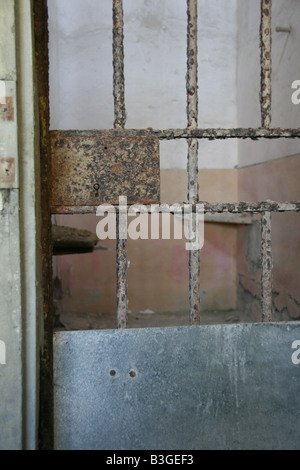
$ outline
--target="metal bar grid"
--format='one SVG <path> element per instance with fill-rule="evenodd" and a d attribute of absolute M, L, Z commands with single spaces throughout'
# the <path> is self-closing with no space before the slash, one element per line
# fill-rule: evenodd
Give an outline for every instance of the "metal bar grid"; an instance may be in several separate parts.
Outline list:
<path fill-rule="evenodd" d="M 187 0 L 187 75 L 186 79 L 187 97 L 187 129 L 176 129 L 156 130 L 151 128 L 146 130 L 138 129 L 125 130 L 126 113 L 125 109 L 124 50 L 123 41 L 124 35 L 123 4 L 122 0 L 113 0 L 113 24 L 114 110 L 115 116 L 114 127 L 116 136 L 125 133 L 129 136 L 136 136 L 147 133 L 162 140 L 186 139 L 188 143 L 188 199 L 195 213 L 197 203 L 203 204 L 205 213 L 242 213 L 261 214 L 261 281 L 262 303 L 262 321 L 272 321 L 272 263 L 271 240 L 271 212 L 300 211 L 300 201 L 279 203 L 273 201 L 253 202 L 217 203 L 199 202 L 198 167 L 198 139 L 205 139 L 211 140 L 236 138 L 257 140 L 263 138 L 269 139 L 286 138 L 300 138 L 300 128 L 289 129 L 271 128 L 271 98 L 272 94 L 271 77 L 271 46 L 272 42 L 271 27 L 271 18 L 272 0 L 261 0 L 260 46 L 261 56 L 261 87 L 260 94 L 261 116 L 261 128 L 218 128 L 202 129 L 198 128 L 198 80 L 197 71 L 198 67 L 197 54 L 197 0 Z M 118 312 L 118 328 L 126 328 L 127 304 L 127 251 L 126 240 L 120 238 L 119 225 L 120 215 L 117 207 L 117 290 Z M 189 264 L 190 324 L 200 324 L 200 250 L 190 251 Z M 72 209 L 72 213 L 82 212 L 83 207 L 78 208 L 65 208 L 65 210 Z M 85 212 L 92 212 L 97 208 L 91 207 L 85 207 Z M 156 210 L 164 213 L 164 204 Z M 148 211 L 153 213 L 153 207 L 148 206 Z M 182 204 L 182 213 L 185 208 Z"/>
<path fill-rule="evenodd" d="M 124 56 L 124 29 L 123 0 L 113 0 L 113 83 L 114 105 L 114 129 L 124 129 L 126 121 L 125 98 Z M 127 268 L 128 264 L 127 257 L 127 240 L 121 236 L 121 231 L 125 229 L 122 226 L 122 219 L 118 211 L 116 225 L 117 225 L 116 258 L 117 282 L 117 325 L 118 329 L 122 329 L 126 328 L 127 316 Z"/>

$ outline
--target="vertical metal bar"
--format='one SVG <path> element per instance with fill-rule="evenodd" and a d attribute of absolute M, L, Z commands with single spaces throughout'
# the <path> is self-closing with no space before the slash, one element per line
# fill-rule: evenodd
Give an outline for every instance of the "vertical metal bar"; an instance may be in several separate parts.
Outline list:
<path fill-rule="evenodd" d="M 125 126 L 126 117 L 125 104 L 125 89 L 124 66 L 124 30 L 123 7 L 123 0 L 113 0 L 113 84 L 114 106 L 114 127 L 118 129 L 123 129 Z"/>
<path fill-rule="evenodd" d="M 269 128 L 271 123 L 271 69 L 272 64 L 271 57 L 271 46 L 272 42 L 271 27 L 271 20 L 272 0 L 261 0 L 261 15 L 260 36 L 261 58 L 261 90 L 260 94 L 261 108 L 261 124 L 263 128 Z"/>
<path fill-rule="evenodd" d="M 123 0 L 113 0 L 113 84 L 114 106 L 114 129 L 124 129 L 126 120 L 125 99 L 124 57 L 124 29 L 123 4 Z M 127 240 L 120 237 L 121 233 L 128 228 L 122 226 L 124 220 L 117 210 L 117 222 L 116 262 L 117 280 L 117 325 L 118 329 L 126 329 L 127 315 Z"/>
<path fill-rule="evenodd" d="M 49 90 L 49 51 L 48 8 L 47 0 L 32 3 L 35 26 L 34 31 L 37 86 L 39 123 L 38 121 L 40 136 L 39 142 L 40 152 L 40 176 L 41 210 L 42 215 L 40 241 L 42 256 L 42 279 L 37 280 L 41 283 L 43 294 L 42 300 L 43 304 L 43 351 L 41 352 L 40 369 L 39 419 L 39 450 L 53 450 L 54 440 L 54 402 L 53 379 L 53 289 L 52 252 L 51 207 L 51 189 L 49 183 L 49 175 L 51 174 L 50 141 L 49 135 L 50 121 Z"/>
<path fill-rule="evenodd" d="M 270 322 L 272 319 L 272 262 L 271 237 L 271 212 L 263 212 L 261 219 L 261 278 L 262 300 L 262 322 Z"/>
<path fill-rule="evenodd" d="M 197 6 L 197 0 L 187 0 L 187 77 L 186 81 L 187 91 L 187 127 L 190 129 L 197 128 L 198 124 L 198 68 L 197 53 L 198 49 L 197 44 L 197 21 L 198 17 Z M 191 250 L 189 253 L 189 292 L 190 314 L 190 324 L 195 325 L 200 324 L 200 287 L 199 283 L 200 271 L 200 250 Z M 190 204 L 196 204 L 199 200 L 198 175 L 198 139 L 188 139 L 188 199 Z M 192 229 L 194 234 L 198 228 L 196 216 L 193 217 Z"/>
<path fill-rule="evenodd" d="M 119 228 L 120 216 L 117 212 L 117 239 L 116 254 L 117 276 L 117 328 L 122 329 L 126 328 L 127 324 L 127 239 L 120 239 L 120 232 Z"/>

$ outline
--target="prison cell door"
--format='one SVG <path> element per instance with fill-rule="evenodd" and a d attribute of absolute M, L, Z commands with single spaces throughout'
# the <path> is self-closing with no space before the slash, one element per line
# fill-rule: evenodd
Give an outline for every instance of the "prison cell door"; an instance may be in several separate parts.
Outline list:
<path fill-rule="evenodd" d="M 54 436 L 56 449 L 156 450 L 163 449 L 263 449 L 298 448 L 300 440 L 300 386 L 297 354 L 300 337 L 300 323 L 272 323 L 272 303 L 271 212 L 299 211 L 299 203 L 205 203 L 205 212 L 261 213 L 262 223 L 262 323 L 248 324 L 201 326 L 199 283 L 200 250 L 191 250 L 189 258 L 190 326 L 126 330 L 127 296 L 127 267 L 126 240 L 117 232 L 117 280 L 118 330 L 57 332 L 54 336 Z M 116 205 L 120 195 L 127 195 L 128 203 L 159 204 L 159 140 L 180 138 L 188 140 L 188 202 L 195 207 L 198 202 L 198 139 L 300 137 L 298 129 L 274 129 L 270 127 L 271 84 L 270 80 L 271 4 L 270 0 L 261 0 L 261 65 L 262 73 L 261 104 L 262 126 L 258 129 L 199 129 L 197 118 L 197 0 L 187 0 L 187 39 L 187 129 L 149 130 L 125 130 L 125 115 L 123 57 L 123 17 L 122 0 L 113 0 L 113 33 L 115 122 L 114 131 L 51 131 L 52 185 L 51 213 L 80 213 L 95 212 L 98 205 L 104 203 Z"/>

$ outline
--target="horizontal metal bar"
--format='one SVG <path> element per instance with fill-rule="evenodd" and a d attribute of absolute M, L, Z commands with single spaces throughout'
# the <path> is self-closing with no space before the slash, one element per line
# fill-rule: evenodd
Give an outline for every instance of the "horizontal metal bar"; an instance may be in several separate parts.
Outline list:
<path fill-rule="evenodd" d="M 197 204 L 204 204 L 204 213 L 251 213 L 276 212 L 300 212 L 300 201 L 279 202 L 273 201 L 249 202 L 219 203 L 220 202 L 212 203 L 201 201 Z M 52 207 L 52 214 L 67 214 L 96 213 L 98 206 L 56 206 Z M 153 205 L 143 205 L 145 212 L 152 213 L 162 212 L 161 213 L 169 212 L 173 205 L 163 204 L 159 205 L 155 204 Z M 177 204 L 179 213 L 184 213 L 184 207 L 190 204 L 181 202 Z M 110 212 L 118 212 L 119 206 L 116 204 Z M 196 213 L 197 205 L 190 205 L 194 213 L 195 211 Z"/>
<path fill-rule="evenodd" d="M 111 137 L 116 136 L 125 136 L 129 137 L 144 136 L 151 136 L 156 137 L 161 140 L 190 139 L 190 138 L 216 140 L 217 139 L 225 139 L 236 138 L 257 140 L 261 138 L 271 139 L 284 138 L 300 138 L 300 128 L 288 128 L 284 129 L 278 128 L 271 128 L 267 129 L 263 128 L 212 128 L 202 129 L 198 128 L 192 129 L 171 129 L 161 130 L 148 128 L 146 129 L 127 129 L 101 130 L 100 132 L 102 136 L 106 131 Z M 83 137 L 87 137 L 91 135 L 95 135 L 100 130 L 91 130 L 87 131 L 80 131 L 80 135 Z M 76 136 L 79 131 L 75 130 L 68 130 L 63 132 L 68 137 Z M 50 136 L 52 133 L 56 133 L 60 131 L 50 131 Z"/>
<path fill-rule="evenodd" d="M 256 140 L 262 138 L 272 139 L 279 138 L 300 138 L 300 128 L 289 129 L 271 128 L 267 129 L 263 128 L 234 128 L 230 129 L 226 128 L 211 128 L 203 129 L 197 128 L 199 129 L 178 129 L 156 130 L 150 130 L 150 132 L 161 140 L 186 139 L 191 138 L 215 140 L 216 139 L 223 139 L 236 138 Z"/>

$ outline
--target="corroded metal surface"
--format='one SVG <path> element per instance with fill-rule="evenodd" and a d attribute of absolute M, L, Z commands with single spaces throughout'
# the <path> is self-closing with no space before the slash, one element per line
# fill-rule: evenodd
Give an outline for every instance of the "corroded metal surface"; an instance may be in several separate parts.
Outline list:
<path fill-rule="evenodd" d="M 129 137 L 146 136 L 157 138 L 161 140 L 190 139 L 206 139 L 211 140 L 236 138 L 257 140 L 263 138 L 267 139 L 292 138 L 300 138 L 300 128 L 271 128 L 267 129 L 263 128 L 209 128 L 203 129 L 195 128 L 187 128 L 183 129 L 179 128 L 172 128 L 163 130 L 159 129 L 148 128 L 146 129 L 118 129 L 110 130 L 111 135 L 116 137 L 125 136 Z M 93 135 L 97 130 L 90 130 L 81 132 L 86 136 Z M 50 131 L 51 134 L 57 131 Z"/>
<path fill-rule="evenodd" d="M 262 302 L 262 320 L 265 322 L 270 322 L 272 319 L 272 266 L 273 268 L 272 259 L 271 234 L 271 212 L 266 212 L 262 214 L 261 221 L 261 280 Z"/>
<path fill-rule="evenodd" d="M 127 289 L 128 285 L 127 280 L 127 270 L 128 266 L 127 255 L 127 240 L 124 236 L 122 239 L 121 233 L 125 231 L 127 234 L 127 226 L 122 226 L 122 218 L 118 212 L 117 217 L 117 235 L 116 256 L 117 278 L 117 287 L 116 291 L 117 299 L 117 325 L 118 329 L 122 329 L 126 328 L 127 324 Z"/>
<path fill-rule="evenodd" d="M 300 201 L 282 202 L 271 201 L 249 202 L 242 202 L 230 203 L 213 203 L 203 202 L 205 212 L 216 213 L 228 212 L 231 213 L 240 213 L 247 212 L 252 213 L 271 212 L 300 211 Z"/>
<path fill-rule="evenodd" d="M 113 83 L 114 105 L 114 113 L 115 117 L 114 124 L 114 128 L 124 128 L 126 119 L 125 102 L 125 89 L 124 66 L 124 30 L 123 7 L 123 0 L 113 0 L 113 71 Z"/>
<path fill-rule="evenodd" d="M 198 17 L 197 4 L 197 0 L 187 0 L 187 76 L 186 80 L 187 96 L 187 127 L 194 130 L 198 125 L 198 53 L 197 40 L 198 34 L 197 21 Z M 195 325 L 200 324 L 200 250 L 189 250 L 189 294 L 190 316 L 190 324 Z M 188 139 L 188 202 L 195 205 L 199 199 L 198 166 L 198 139 Z M 192 221 L 192 232 L 196 233 L 196 216 Z"/>
<path fill-rule="evenodd" d="M 300 128 L 268 128 L 270 129 L 262 128 L 224 128 L 188 129 L 174 128 L 162 130 L 150 128 L 146 130 L 147 134 L 155 136 L 161 140 L 186 139 L 192 138 L 213 140 L 218 139 L 225 139 L 236 138 L 257 140 L 263 138 L 269 139 L 288 138 L 300 138 Z M 145 131 L 137 129 L 126 129 L 126 134 L 133 136 L 139 135 Z"/>
<path fill-rule="evenodd" d="M 239 214 L 246 213 L 250 214 L 261 213 L 266 211 L 275 212 L 300 212 L 300 201 L 282 202 L 269 201 L 255 202 L 218 203 L 220 202 L 212 203 L 201 201 L 198 203 L 204 205 L 204 214 L 226 213 Z M 83 207 L 81 206 L 77 207 L 57 206 L 57 213 L 73 214 L 86 213 L 96 213 L 97 207 L 99 206 L 87 206 Z M 157 207 L 153 206 L 146 206 L 149 213 L 162 212 L 171 212 L 167 204 L 162 204 Z M 179 211 L 181 207 L 182 214 L 184 212 L 184 204 L 182 203 L 177 204 Z M 196 205 L 192 205 L 192 211 L 196 213 Z M 112 209 L 113 213 L 118 210 L 118 206 Z"/>
<path fill-rule="evenodd" d="M 124 129 L 126 121 L 125 96 L 124 56 L 124 27 L 123 4 L 123 0 L 113 0 L 113 84 L 114 106 L 114 129 Z M 127 237 L 124 236 L 124 230 L 127 235 L 127 228 L 124 223 L 122 217 L 122 213 L 117 213 L 117 230 L 116 253 L 116 263 L 117 285 L 116 291 L 117 301 L 117 324 L 119 329 L 125 329 L 127 325 L 127 270 L 128 266 L 127 253 Z M 136 184 L 131 174 L 128 174 L 129 178 L 127 183 Z M 144 178 L 142 174 L 139 174 L 136 179 Z M 150 164 L 149 168 L 151 173 L 151 161 L 145 163 Z M 160 185 L 158 177 L 156 184 Z M 150 153 L 150 159 L 152 162 L 152 157 Z M 144 179 L 147 181 L 149 175 Z M 159 189 L 157 186 L 157 193 L 159 193 Z M 126 194 L 120 193 L 123 197 Z M 135 170 L 138 168 L 135 165 Z"/>
<path fill-rule="evenodd" d="M 110 204 L 119 204 L 119 196 L 127 196 L 129 204 L 138 203 L 150 204 L 159 202 L 160 183 L 159 158 L 159 143 L 157 139 L 146 137 L 116 137 L 105 131 L 85 136 L 85 132 L 77 131 L 56 131 L 51 133 L 52 185 L 52 210 L 57 213 L 57 206 L 82 206 L 97 205 L 105 203 Z"/>
<path fill-rule="evenodd" d="M 197 53 L 198 49 L 197 44 L 197 20 L 198 16 L 197 9 L 197 0 L 187 0 L 187 76 L 186 80 L 187 96 L 187 110 L 188 128 L 197 128 L 198 122 L 198 66 Z"/>
<path fill-rule="evenodd" d="M 48 31 L 48 21 L 47 0 L 32 1 L 33 6 L 35 26 L 34 30 L 37 86 L 39 109 L 39 121 L 41 168 L 41 212 L 42 216 L 41 231 L 42 263 L 42 278 L 41 282 L 43 287 L 44 335 L 43 351 L 41 355 L 40 392 L 39 401 L 40 405 L 39 416 L 39 450 L 51 450 L 53 446 L 53 326 L 54 322 L 53 309 L 52 259 L 52 242 L 51 221 L 49 176 L 51 172 L 49 137 L 49 124 L 50 120 L 49 105 L 49 77 L 48 70 L 49 66 L 48 47 L 49 38 Z"/>
<path fill-rule="evenodd" d="M 271 123 L 271 71 L 272 62 L 271 57 L 271 45 L 272 41 L 271 28 L 271 12 L 272 4 L 271 0 L 261 0 L 261 17 L 260 36 L 261 58 L 261 90 L 260 94 L 261 104 L 261 121 L 262 127 L 269 128 Z"/>

